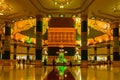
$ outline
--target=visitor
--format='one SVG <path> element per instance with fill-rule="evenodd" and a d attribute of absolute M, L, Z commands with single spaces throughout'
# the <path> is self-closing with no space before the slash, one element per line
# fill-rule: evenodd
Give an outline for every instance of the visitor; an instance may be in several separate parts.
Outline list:
<path fill-rule="evenodd" d="M 44 66 L 48 65 L 47 64 L 47 60 L 45 58 L 44 60 Z"/>
<path fill-rule="evenodd" d="M 55 66 L 55 60 L 53 58 L 53 66 Z"/>
<path fill-rule="evenodd" d="M 70 61 L 70 66 L 72 66 L 72 61 Z"/>

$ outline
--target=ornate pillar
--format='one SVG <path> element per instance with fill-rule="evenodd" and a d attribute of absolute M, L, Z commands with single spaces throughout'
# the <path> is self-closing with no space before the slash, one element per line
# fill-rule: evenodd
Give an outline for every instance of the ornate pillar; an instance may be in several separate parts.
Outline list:
<path fill-rule="evenodd" d="M 88 18 L 87 14 L 81 14 L 81 45 L 82 43 L 81 52 L 81 67 L 87 67 L 88 65 L 88 56 L 87 43 L 87 25 L 88 27 L 87 23 L 88 25 L 87 20 L 87 16 Z"/>
<path fill-rule="evenodd" d="M 107 46 L 107 54 L 108 52 L 107 60 L 108 65 L 111 61 L 110 54 L 110 43 L 108 43 Z"/>
<path fill-rule="evenodd" d="M 3 26 L 0 26 L 0 59 L 2 59 L 3 47 L 3 33 L 4 35 L 3 31 L 4 33 Z"/>
<path fill-rule="evenodd" d="M 2 52 L 1 58 L 3 59 L 4 48 L 5 38 L 1 40 L 2 42 L 2 48 L 1 51 L 2 49 L 1 53 Z M 5 37 L 5 36 L 4 35 L 4 37 Z"/>
<path fill-rule="evenodd" d="M 119 23 L 118 22 L 114 22 L 111 26 L 113 29 L 113 66 L 115 67 L 116 66 L 120 66 L 120 61 L 119 48 Z"/>
<path fill-rule="evenodd" d="M 14 55 L 13 56 L 14 60 L 16 60 L 16 56 L 17 50 L 17 44 L 14 44 Z"/>
<path fill-rule="evenodd" d="M 9 22 L 5 22 L 5 34 L 4 47 L 4 53 L 2 57 L 4 58 L 2 59 L 8 59 L 9 61 L 10 57 L 10 39 L 11 33 L 11 29 L 9 25 Z"/>
<path fill-rule="evenodd" d="M 97 59 L 97 47 L 95 45 L 94 50 L 94 60 L 96 63 Z"/>
<path fill-rule="evenodd" d="M 4 47 L 4 54 L 3 52 L 2 58 L 4 63 L 2 64 L 6 66 L 7 64 L 7 66 L 10 65 L 10 46 L 11 32 L 11 27 L 9 25 L 11 24 L 9 22 L 5 22 L 5 34 Z"/>
<path fill-rule="evenodd" d="M 0 59 L 2 59 L 2 41 L 1 37 L 2 37 L 0 33 Z"/>
<path fill-rule="evenodd" d="M 43 16 L 39 15 L 37 15 L 36 18 L 36 67 L 41 67 L 42 65 L 42 20 Z"/>
<path fill-rule="evenodd" d="M 30 48 L 31 47 L 27 46 L 27 61 L 29 61 L 29 52 Z"/>
<path fill-rule="evenodd" d="M 0 61 L 2 58 L 2 40 L 1 37 L 2 39 L 2 34 L 0 30 Z"/>

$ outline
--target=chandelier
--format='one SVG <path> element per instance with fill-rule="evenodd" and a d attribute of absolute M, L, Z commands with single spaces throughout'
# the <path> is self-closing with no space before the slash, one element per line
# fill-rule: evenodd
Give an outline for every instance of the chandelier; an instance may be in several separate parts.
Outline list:
<path fill-rule="evenodd" d="M 53 0 L 55 5 L 59 5 L 61 7 L 59 8 L 64 8 L 64 6 L 70 4 L 71 0 Z"/>
<path fill-rule="evenodd" d="M 113 8 L 112 7 L 113 12 L 120 12 L 120 2 L 116 1 L 116 2 Z"/>
<path fill-rule="evenodd" d="M 10 11 L 11 11 L 12 8 L 6 3 L 5 4 L 4 0 L 0 0 L 0 15 L 4 15 L 5 12 Z"/>

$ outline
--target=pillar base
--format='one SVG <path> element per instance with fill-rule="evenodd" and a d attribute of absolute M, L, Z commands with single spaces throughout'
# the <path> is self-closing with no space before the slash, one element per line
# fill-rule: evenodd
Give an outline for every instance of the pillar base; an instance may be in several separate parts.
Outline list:
<path fill-rule="evenodd" d="M 111 64 L 111 60 L 108 60 L 107 63 L 109 66 Z"/>
<path fill-rule="evenodd" d="M 88 61 L 81 61 L 81 66 L 80 64 L 81 68 L 87 68 L 88 66 Z"/>
<path fill-rule="evenodd" d="M 91 65 L 97 65 L 99 63 L 95 60 L 93 64 Z"/>
<path fill-rule="evenodd" d="M 113 67 L 120 67 L 120 61 L 113 61 Z"/>
<path fill-rule="evenodd" d="M 12 66 L 16 66 L 16 60 L 11 60 Z"/>
<path fill-rule="evenodd" d="M 42 61 L 40 60 L 36 60 L 35 67 L 40 68 L 42 67 Z"/>
<path fill-rule="evenodd" d="M 11 60 L 1 60 L 2 64 L 2 66 L 11 66 Z"/>

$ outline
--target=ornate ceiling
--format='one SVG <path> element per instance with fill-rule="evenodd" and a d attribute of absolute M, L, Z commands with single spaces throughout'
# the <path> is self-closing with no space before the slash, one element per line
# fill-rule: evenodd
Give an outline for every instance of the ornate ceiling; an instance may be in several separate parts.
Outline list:
<path fill-rule="evenodd" d="M 8 20 L 12 21 L 13 20 L 18 21 L 22 18 L 25 19 L 30 17 L 30 16 L 34 17 L 39 14 L 45 16 L 43 17 L 47 17 L 49 14 L 53 16 L 51 17 L 59 17 L 60 14 L 64 14 L 66 18 L 67 17 L 72 17 L 73 15 L 77 15 L 79 18 L 82 12 L 83 14 L 83 12 L 88 14 L 88 18 L 91 18 L 92 16 L 96 17 L 96 19 L 108 21 L 119 21 L 120 19 L 120 1 L 118 0 L 71 0 L 70 4 L 69 5 L 65 5 L 64 8 L 61 9 L 59 6 L 54 4 L 53 0 L 3 0 L 13 9 L 9 12 L 5 12 L 4 15 L 0 15 L 0 24 L 5 21 Z M 93 28 L 97 28 L 97 29 L 99 28 L 95 27 Z M 30 26 L 32 25 L 33 26 L 31 23 Z M 20 26 L 18 27 L 23 27 L 21 26 Z M 100 23 L 99 25 L 101 25 Z M 92 29 L 91 27 L 90 29 Z"/>
<path fill-rule="evenodd" d="M 36 17 L 34 16 L 40 14 L 46 16 L 49 14 L 50 14 L 54 17 L 59 17 L 59 14 L 65 14 L 65 17 L 71 17 L 72 15 L 76 15 L 81 16 L 79 15 L 83 12 L 87 12 L 90 19 L 91 16 L 95 16 L 99 19 L 104 19 L 108 21 L 114 21 L 112 20 L 118 21 L 120 17 L 119 14 L 120 16 L 120 1 L 118 0 L 72 0 L 69 5 L 67 5 L 62 9 L 59 8 L 59 6 L 55 5 L 53 1 L 51 0 L 5 0 L 5 2 L 9 4 L 12 9 L 10 12 L 5 12 L 3 16 L 2 14 L 0 17 L 0 20 L 19 20 L 21 18 L 28 18 L 30 16 Z"/>

